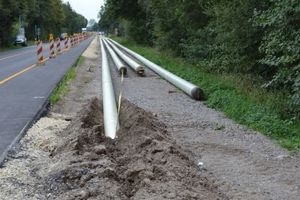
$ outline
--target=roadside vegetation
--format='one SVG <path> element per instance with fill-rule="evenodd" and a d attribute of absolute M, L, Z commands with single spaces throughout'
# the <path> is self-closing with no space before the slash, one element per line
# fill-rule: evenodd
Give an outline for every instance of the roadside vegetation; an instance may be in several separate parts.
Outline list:
<path fill-rule="evenodd" d="M 6 47 L 0 48 L 0 52 L 2 52 L 10 50 L 22 48 L 22 46 L 10 46 Z"/>
<path fill-rule="evenodd" d="M 208 106 L 221 110 L 233 119 L 278 140 L 280 144 L 289 149 L 300 149 L 300 44 L 300 4 L 293 0 L 269 0 L 265 1 L 253 0 L 246 1 L 234 0 L 230 1 L 224 0 L 206 0 L 192 1 L 170 0 L 153 0 L 145 1 L 133 0 L 129 1 L 119 0 L 107 0 L 105 6 L 101 7 L 99 26 L 103 30 L 126 39 L 128 46 L 182 77 L 195 83 L 205 90 Z"/>
<path fill-rule="evenodd" d="M 15 49 L 23 48 L 23 46 L 21 45 L 11 45 L 4 47 L 0 47 L 0 52 L 2 52 Z M 36 44 L 36 42 L 32 40 L 28 41 L 27 42 L 27 46 L 31 46 Z"/>
<path fill-rule="evenodd" d="M 53 105 L 54 105 L 61 100 L 60 99 L 68 93 L 69 89 L 69 83 L 76 78 L 77 71 L 77 67 L 81 65 L 84 61 L 84 57 L 80 56 L 80 57 L 76 62 L 66 74 L 62 80 L 54 90 L 49 98 L 50 104 Z"/>
<path fill-rule="evenodd" d="M 7 47 L 12 45 L 16 36 L 18 33 L 20 28 L 25 28 L 25 35 L 28 41 L 31 40 L 35 41 L 38 31 L 40 36 L 39 40 L 40 39 L 45 40 L 49 40 L 49 34 L 52 33 L 57 37 L 62 33 L 66 32 L 67 33 L 72 34 L 77 32 L 81 32 L 81 29 L 87 25 L 87 19 L 73 10 L 69 3 L 62 3 L 62 0 L 0 0 L 0 48 Z"/>

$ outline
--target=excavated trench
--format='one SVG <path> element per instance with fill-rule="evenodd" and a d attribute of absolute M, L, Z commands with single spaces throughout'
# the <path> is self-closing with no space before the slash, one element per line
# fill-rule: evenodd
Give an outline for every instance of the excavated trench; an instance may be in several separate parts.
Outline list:
<path fill-rule="evenodd" d="M 189 153 L 184 151 L 170 136 L 166 130 L 166 126 L 157 120 L 153 114 L 147 112 L 125 100 L 123 102 L 122 111 L 120 115 L 120 128 L 117 139 L 113 140 L 105 137 L 103 132 L 102 105 L 98 99 L 93 99 L 89 105 L 84 109 L 79 112 L 66 129 L 59 134 L 60 141 L 50 154 L 52 162 L 64 162 L 59 165 L 44 178 L 43 183 L 46 194 L 51 194 L 51 199 L 179 199 L 226 199 L 213 184 L 208 181 L 201 173 L 201 169 L 196 166 L 189 158 Z"/>

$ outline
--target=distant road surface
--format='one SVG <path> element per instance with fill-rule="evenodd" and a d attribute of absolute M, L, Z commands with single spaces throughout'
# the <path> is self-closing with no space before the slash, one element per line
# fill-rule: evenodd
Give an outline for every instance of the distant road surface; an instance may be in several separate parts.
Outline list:
<path fill-rule="evenodd" d="M 36 46 L 32 46 L 4 52 L 0 52 L 0 165 L 1 165 L 6 155 L 8 150 L 22 135 L 41 111 L 44 107 L 47 100 L 52 91 L 65 74 L 87 47 L 93 38 L 89 38 L 70 50 L 65 52 L 54 59 L 50 59 L 45 62 L 45 65 L 39 66 L 34 66 L 37 60 L 36 50 Z M 49 57 L 48 45 L 44 45 L 44 57 Z"/>

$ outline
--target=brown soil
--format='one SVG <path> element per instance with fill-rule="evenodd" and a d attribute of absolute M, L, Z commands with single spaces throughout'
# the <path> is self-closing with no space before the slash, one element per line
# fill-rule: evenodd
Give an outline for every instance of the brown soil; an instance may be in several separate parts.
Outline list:
<path fill-rule="evenodd" d="M 94 99 L 87 109 L 82 110 L 61 135 L 59 135 L 61 142 L 51 154 L 52 159 L 60 163 L 62 158 L 66 158 L 63 165 L 59 165 L 49 176 L 45 178 L 47 194 L 51 194 L 53 199 L 150 199 L 194 199 L 227 199 L 224 195 L 220 194 L 217 188 L 201 173 L 201 169 L 196 166 L 189 158 L 188 154 L 172 140 L 169 134 L 166 130 L 166 126 L 158 121 L 153 115 L 135 106 L 127 101 L 123 101 L 123 108 L 120 118 L 121 126 L 116 140 L 105 138 L 103 131 L 102 110 L 100 100 Z"/>

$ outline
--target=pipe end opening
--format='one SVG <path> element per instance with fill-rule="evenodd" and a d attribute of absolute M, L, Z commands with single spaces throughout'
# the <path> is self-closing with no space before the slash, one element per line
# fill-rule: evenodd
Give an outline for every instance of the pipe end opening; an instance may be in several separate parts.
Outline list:
<path fill-rule="evenodd" d="M 122 66 L 119 71 L 120 74 L 124 73 L 122 74 L 125 75 L 127 74 L 127 68 L 124 66 Z"/>
<path fill-rule="evenodd" d="M 145 70 L 143 66 L 138 66 L 136 70 L 136 73 L 140 76 L 145 76 Z"/>
<path fill-rule="evenodd" d="M 203 90 L 202 90 L 198 87 L 196 87 L 192 89 L 191 94 L 193 99 L 198 100 L 200 101 L 205 99 Z"/>

